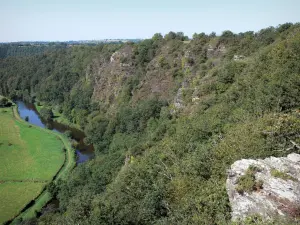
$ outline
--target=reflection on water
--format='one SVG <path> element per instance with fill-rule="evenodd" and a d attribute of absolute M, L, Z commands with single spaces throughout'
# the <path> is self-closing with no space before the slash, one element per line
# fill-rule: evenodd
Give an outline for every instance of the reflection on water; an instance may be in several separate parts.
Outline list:
<path fill-rule="evenodd" d="M 28 122 L 35 125 L 43 128 L 50 129 L 56 132 L 63 133 L 68 130 L 71 131 L 71 135 L 73 139 L 74 139 L 79 143 L 76 147 L 77 163 L 82 163 L 94 157 L 94 149 L 92 145 L 87 145 L 84 143 L 85 133 L 77 129 L 64 125 L 54 121 L 48 122 L 47 122 L 40 118 L 40 117 L 34 105 L 30 103 L 26 103 L 22 101 L 15 101 L 18 106 L 18 111 L 20 115 L 21 118 L 24 119 L 28 116 Z"/>

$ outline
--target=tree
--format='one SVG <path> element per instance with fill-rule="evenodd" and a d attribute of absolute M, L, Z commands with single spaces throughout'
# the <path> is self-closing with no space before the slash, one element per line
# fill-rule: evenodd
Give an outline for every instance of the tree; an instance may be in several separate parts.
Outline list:
<path fill-rule="evenodd" d="M 194 40 L 199 39 L 204 39 L 208 36 L 203 32 L 199 34 L 195 33 L 193 34 L 193 38 Z"/>
<path fill-rule="evenodd" d="M 257 34 L 257 36 L 258 40 L 262 42 L 266 45 L 270 44 L 274 42 L 276 38 L 276 30 L 275 28 L 271 26 L 271 27 L 260 30 Z"/>
<path fill-rule="evenodd" d="M 183 41 L 188 40 L 188 37 L 183 34 L 185 33 L 181 32 L 177 32 L 176 35 L 176 39 Z"/>
<path fill-rule="evenodd" d="M 284 23 L 286 24 L 281 24 L 277 27 L 277 31 L 280 33 L 281 33 L 287 30 L 292 26 L 293 26 L 293 23 Z"/>
<path fill-rule="evenodd" d="M 211 32 L 213 33 L 209 34 L 210 39 L 211 38 L 215 38 L 216 36 L 216 32 Z"/>
<path fill-rule="evenodd" d="M 8 100 L 7 98 L 3 97 L 1 98 L 0 99 L 0 107 L 4 107 L 8 106 L 9 101 Z"/>
<path fill-rule="evenodd" d="M 53 114 L 52 110 L 48 108 L 43 108 L 40 110 L 40 114 L 42 118 L 48 121 L 52 119 L 54 115 Z"/>
<path fill-rule="evenodd" d="M 221 36 L 221 37 L 226 38 L 230 38 L 234 37 L 234 33 L 231 31 L 227 30 L 223 32 Z"/>
<path fill-rule="evenodd" d="M 152 38 L 152 40 L 156 41 L 157 40 L 162 40 L 163 38 L 162 34 L 160 33 L 155 33 Z"/>
<path fill-rule="evenodd" d="M 224 31 L 220 37 L 220 42 L 224 44 L 226 44 L 234 42 L 234 39 L 236 35 L 231 31 L 227 30 L 225 31 Z"/>
<path fill-rule="evenodd" d="M 176 33 L 171 31 L 167 34 L 166 34 L 164 38 L 168 41 L 176 38 Z"/>

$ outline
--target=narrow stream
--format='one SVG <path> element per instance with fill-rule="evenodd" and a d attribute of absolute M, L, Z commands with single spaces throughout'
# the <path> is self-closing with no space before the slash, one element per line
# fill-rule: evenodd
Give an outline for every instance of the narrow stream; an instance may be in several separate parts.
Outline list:
<path fill-rule="evenodd" d="M 93 158 L 94 156 L 94 150 L 93 145 L 87 145 L 84 143 L 85 133 L 79 130 L 54 121 L 48 122 L 45 121 L 40 117 L 38 112 L 34 104 L 28 103 L 23 102 L 18 100 L 16 103 L 18 107 L 18 111 L 21 118 L 24 119 L 28 116 L 28 122 L 32 124 L 43 128 L 50 129 L 56 132 L 63 133 L 67 131 L 71 131 L 71 137 L 77 141 L 78 145 L 76 146 L 77 164 L 79 164 L 89 160 Z"/>

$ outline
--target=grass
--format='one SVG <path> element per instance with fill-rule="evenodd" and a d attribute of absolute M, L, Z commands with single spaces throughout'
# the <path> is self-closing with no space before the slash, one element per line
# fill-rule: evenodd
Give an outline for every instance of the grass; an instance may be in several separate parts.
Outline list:
<path fill-rule="evenodd" d="M 285 180 L 299 181 L 297 179 L 288 174 L 275 169 L 272 169 L 271 171 L 271 175 L 274 177 L 279 178 Z"/>
<path fill-rule="evenodd" d="M 0 155 L 2 162 L 0 165 L 0 213 L 0 224 L 15 217 L 24 219 L 34 217 L 37 212 L 52 198 L 47 191 L 43 191 L 46 185 L 51 182 L 54 176 L 57 175 L 55 181 L 60 178 L 65 179 L 69 172 L 73 169 L 76 164 L 74 151 L 67 137 L 61 134 L 32 125 L 24 121 L 19 117 L 16 106 L 9 108 L 0 108 Z M 20 214 L 23 208 L 34 199 L 34 204 L 26 210 Z"/>
<path fill-rule="evenodd" d="M 76 165 L 75 151 L 74 151 L 69 140 L 65 135 L 38 127 L 36 127 L 36 128 L 53 135 L 60 139 L 63 143 L 65 147 L 66 151 L 65 152 L 65 162 L 62 168 L 61 168 L 54 181 L 55 182 L 59 179 L 66 179 L 68 175 Z M 19 219 L 28 219 L 34 217 L 35 217 L 36 212 L 39 212 L 42 208 L 44 206 L 51 200 L 51 197 L 48 191 L 46 190 L 35 200 L 35 204 L 31 207 L 22 213 L 17 217 L 15 219 L 12 224 L 16 224 L 16 220 Z M 17 108 L 14 108 L 14 114 L 16 118 L 20 121 L 24 122 L 20 117 L 17 111 Z"/>
<path fill-rule="evenodd" d="M 63 143 L 55 136 L 36 128 L 21 120 L 16 120 L 12 108 L 0 108 L 0 157 L 2 160 L 0 166 L 0 198 L 1 206 L 0 223 L 4 222 L 8 219 L 12 219 L 21 212 L 21 211 L 30 201 L 35 199 L 41 192 L 47 183 L 50 182 L 63 165 L 65 160 L 65 154 L 63 150 Z"/>
<path fill-rule="evenodd" d="M 1 170 L 0 179 L 1 181 L 12 180 L 40 180 L 47 181 L 51 180 L 54 174 L 56 174 L 64 162 L 64 158 L 63 143 L 54 136 L 52 135 L 48 135 L 40 130 L 18 121 L 13 118 L 12 110 L 4 112 L 6 109 L 0 109 L 0 143 L 2 143 L 0 147 L 0 158 L 3 159 L 0 165 L 0 172 Z"/>
<path fill-rule="evenodd" d="M 6 182 L 0 184 L 0 197 L 1 201 L 0 208 L 0 223 L 2 223 L 11 219 L 18 215 L 23 208 L 32 200 L 34 200 L 39 193 L 43 190 L 45 184 L 43 183 L 25 182 Z"/>
<path fill-rule="evenodd" d="M 35 200 L 35 204 L 27 210 L 22 213 L 18 218 L 22 218 L 22 220 L 29 219 L 35 217 L 36 217 L 36 212 L 40 212 L 43 207 L 48 203 L 51 198 L 51 196 L 49 192 L 45 191 L 36 199 Z"/>

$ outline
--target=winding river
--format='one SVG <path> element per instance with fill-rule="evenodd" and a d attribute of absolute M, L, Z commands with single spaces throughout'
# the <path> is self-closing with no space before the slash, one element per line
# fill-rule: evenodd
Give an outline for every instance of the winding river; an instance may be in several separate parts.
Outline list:
<path fill-rule="evenodd" d="M 77 141 L 78 145 L 76 146 L 77 164 L 83 163 L 84 162 L 94 157 L 94 150 L 93 145 L 87 145 L 84 143 L 85 133 L 77 129 L 73 128 L 57 122 L 55 121 L 47 122 L 42 119 L 41 118 L 34 104 L 28 103 L 21 101 L 16 101 L 16 103 L 18 107 L 18 111 L 21 118 L 24 119 L 28 116 L 28 122 L 32 124 L 43 128 L 50 129 L 56 132 L 63 133 L 67 131 L 71 131 L 71 137 Z"/>

